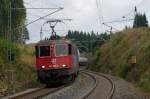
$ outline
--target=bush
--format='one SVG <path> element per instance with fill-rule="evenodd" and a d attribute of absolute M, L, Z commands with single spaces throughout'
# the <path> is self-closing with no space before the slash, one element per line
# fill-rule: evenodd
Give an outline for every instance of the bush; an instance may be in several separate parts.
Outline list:
<path fill-rule="evenodd" d="M 40 84 L 37 81 L 36 72 L 34 67 L 35 61 L 34 48 L 31 46 L 22 45 L 14 44 L 10 42 L 0 39 L 0 50 L 1 48 L 0 55 L 0 75 L 4 75 L 4 78 L 2 79 L 0 79 L 0 91 L 6 88 L 7 88 L 7 93 L 11 93 L 15 91 L 18 91 L 23 90 L 27 88 L 33 87 Z M 13 61 L 8 61 L 7 52 L 8 52 L 7 49 L 8 47 L 12 47 L 11 48 L 12 53 L 15 55 L 15 60 Z"/>
<path fill-rule="evenodd" d="M 121 77 L 127 80 L 136 84 L 140 88 L 145 91 L 150 91 L 150 70 L 150 60 L 149 62 L 150 56 L 150 29 L 148 28 L 139 28 L 137 29 L 132 29 L 118 33 L 114 34 L 111 39 L 102 46 L 95 54 L 92 61 L 93 61 L 91 67 L 89 67 L 90 69 L 99 71 L 105 73 L 107 73 Z M 136 57 L 137 63 L 135 64 L 131 64 L 131 61 L 132 57 Z"/>

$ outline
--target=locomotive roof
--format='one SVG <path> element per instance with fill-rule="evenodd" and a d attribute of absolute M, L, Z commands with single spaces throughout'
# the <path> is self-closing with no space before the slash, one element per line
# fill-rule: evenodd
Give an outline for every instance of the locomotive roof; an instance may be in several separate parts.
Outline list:
<path fill-rule="evenodd" d="M 69 40 L 43 40 L 39 41 L 36 45 L 44 45 L 57 44 L 64 44 L 64 43 L 68 44 L 72 44 L 73 43 Z"/>

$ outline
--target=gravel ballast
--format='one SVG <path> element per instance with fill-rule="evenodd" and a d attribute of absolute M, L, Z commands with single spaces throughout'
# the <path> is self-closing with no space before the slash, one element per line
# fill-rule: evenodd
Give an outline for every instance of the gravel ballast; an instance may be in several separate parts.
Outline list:
<path fill-rule="evenodd" d="M 89 92 L 89 89 L 90 91 L 93 87 L 95 83 L 94 79 L 91 77 L 82 73 L 81 73 L 74 83 L 70 86 L 67 87 L 63 89 L 58 91 L 59 92 L 53 93 L 51 94 L 42 98 L 43 99 L 80 99 L 80 97 L 84 95 L 84 94 Z"/>

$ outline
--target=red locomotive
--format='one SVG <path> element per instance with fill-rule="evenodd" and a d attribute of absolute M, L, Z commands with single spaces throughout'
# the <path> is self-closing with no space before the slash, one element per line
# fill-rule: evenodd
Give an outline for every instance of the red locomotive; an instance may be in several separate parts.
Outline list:
<path fill-rule="evenodd" d="M 37 70 L 38 78 L 39 79 L 41 83 L 48 84 L 58 82 L 66 83 L 67 79 L 73 80 L 77 77 L 79 69 L 78 54 L 78 50 L 76 46 L 74 44 L 67 40 L 43 40 L 36 44 L 36 66 Z"/>
<path fill-rule="evenodd" d="M 76 76 L 77 77 L 79 69 L 78 48 L 77 50 L 77 48 L 71 41 L 62 39 L 63 40 L 56 40 L 56 33 L 54 29 L 57 23 L 61 22 L 65 23 L 63 21 L 67 19 L 60 20 L 58 19 L 54 20 L 51 20 L 47 21 L 41 26 L 45 26 L 43 25 L 47 23 L 51 26 L 50 27 L 52 30 L 51 40 L 42 40 L 42 37 L 41 37 L 41 41 L 37 43 L 35 47 L 36 49 L 36 66 L 38 78 L 40 82 L 48 85 L 52 83 L 66 83 L 66 82 L 75 80 Z M 41 28 L 41 34 L 42 36 L 42 27 Z"/>

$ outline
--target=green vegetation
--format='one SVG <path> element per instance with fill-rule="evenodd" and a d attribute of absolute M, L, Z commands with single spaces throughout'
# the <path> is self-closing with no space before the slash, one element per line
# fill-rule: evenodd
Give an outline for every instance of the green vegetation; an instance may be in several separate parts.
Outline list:
<path fill-rule="evenodd" d="M 98 49 L 105 41 L 109 40 L 111 35 L 107 33 L 103 33 L 99 34 L 98 33 L 94 33 L 94 31 L 89 32 L 77 31 L 76 30 L 74 31 L 69 30 L 66 36 L 64 37 L 66 38 L 73 41 L 77 46 L 79 49 L 81 53 L 89 53 L 93 52 L 92 53 Z M 63 39 L 58 35 L 56 35 L 56 39 Z M 52 36 L 49 37 L 51 38 L 45 38 L 45 40 L 52 40 Z"/>
<path fill-rule="evenodd" d="M 148 27 L 148 21 L 145 13 L 143 14 L 137 12 L 137 8 L 135 6 L 135 14 L 136 12 L 133 24 L 133 28 L 144 27 Z"/>
<path fill-rule="evenodd" d="M 134 28 L 141 27 L 148 27 L 148 22 L 145 14 L 143 14 L 137 13 L 135 17 L 133 26 Z"/>
<path fill-rule="evenodd" d="M 27 89 L 28 88 L 35 87 L 40 84 L 37 82 L 37 78 L 35 70 L 35 55 L 34 48 L 31 46 L 19 45 L 13 44 L 9 42 L 8 42 L 10 47 L 11 45 L 12 49 L 12 52 L 15 53 L 15 60 L 10 62 L 11 61 L 8 61 L 6 56 L 7 52 L 6 50 L 7 46 L 5 45 L 8 45 L 5 40 L 0 40 L 0 50 L 1 48 L 0 55 L 0 92 L 3 92 L 3 94 L 8 94 L 14 92 L 14 91 L 17 92 L 21 90 Z"/>
<path fill-rule="evenodd" d="M 19 10 L 17 9 L 13 9 L 16 8 L 25 8 L 24 5 L 24 4 L 23 0 L 0 0 L 0 26 L 1 24 L 0 29 L 0 36 L 1 38 L 5 38 L 9 39 L 11 35 L 11 40 L 14 42 L 21 43 L 25 43 L 23 42 L 27 39 L 29 39 L 29 35 L 27 30 L 25 26 L 26 20 L 26 9 Z M 11 31 L 10 28 L 10 24 L 11 26 Z"/>
<path fill-rule="evenodd" d="M 0 96 L 6 94 L 11 93 L 15 91 L 23 90 L 30 87 L 36 86 L 38 83 L 37 84 L 36 73 L 34 67 L 35 62 L 34 57 L 34 51 L 32 47 L 29 47 L 24 45 L 18 45 L 23 43 L 24 44 L 27 39 L 29 39 L 29 33 L 25 25 L 26 21 L 26 9 L 23 9 L 19 10 L 14 8 L 25 8 L 23 0 L 0 0 L 0 45 L 0 90 Z"/>
<path fill-rule="evenodd" d="M 101 33 L 103 34 L 94 33 L 92 30 L 90 33 L 79 31 L 73 31 L 69 30 L 67 36 L 66 34 L 66 38 L 71 39 L 78 47 L 81 53 L 84 52 L 93 52 L 97 50 L 95 49 L 98 49 L 105 41 L 109 40 L 111 35 L 107 33 Z"/>
<path fill-rule="evenodd" d="M 92 65 L 88 67 L 92 70 L 99 71 L 104 73 L 108 73 L 113 75 L 121 77 L 133 83 L 139 88 L 144 91 L 150 92 L 150 29 L 148 28 L 138 28 L 136 29 L 132 29 L 117 33 L 113 35 L 109 41 L 108 41 L 100 48 L 97 51 L 93 56 Z M 136 59 L 136 62 L 133 62 L 133 57 L 135 61 Z"/>

